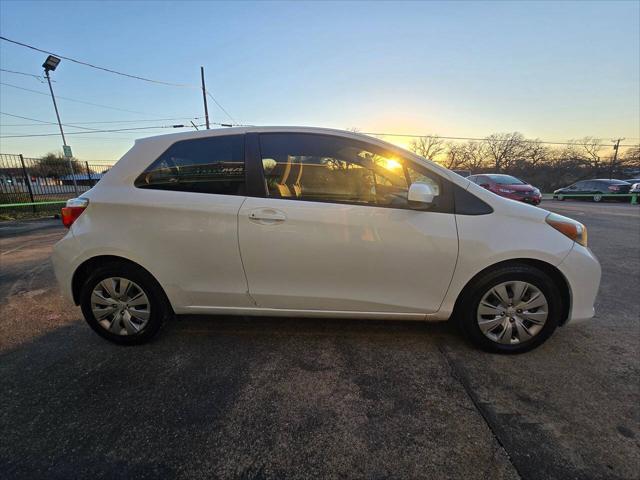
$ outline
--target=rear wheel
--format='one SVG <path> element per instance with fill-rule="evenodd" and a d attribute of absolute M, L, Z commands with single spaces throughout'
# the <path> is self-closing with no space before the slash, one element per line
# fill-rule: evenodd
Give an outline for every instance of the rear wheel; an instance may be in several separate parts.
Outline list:
<path fill-rule="evenodd" d="M 465 290 L 457 311 L 458 319 L 465 334 L 475 345 L 489 351 L 503 353 L 520 353 L 528 351 L 542 344 L 553 332 L 559 323 L 562 310 L 562 302 L 552 279 L 544 272 L 528 265 L 514 265 L 499 268 L 481 275 Z"/>
<path fill-rule="evenodd" d="M 140 268 L 124 263 L 110 263 L 95 269 L 85 282 L 80 292 L 80 302 L 84 317 L 93 330 L 106 339 L 119 344 L 139 344 L 147 341 L 157 334 L 166 318 L 170 315 L 171 309 L 162 289 L 154 278 L 147 272 Z"/>
<path fill-rule="evenodd" d="M 601 194 L 595 194 L 593 197 L 593 201 L 596 202 L 600 202 L 602 199 L 603 198 Z"/>

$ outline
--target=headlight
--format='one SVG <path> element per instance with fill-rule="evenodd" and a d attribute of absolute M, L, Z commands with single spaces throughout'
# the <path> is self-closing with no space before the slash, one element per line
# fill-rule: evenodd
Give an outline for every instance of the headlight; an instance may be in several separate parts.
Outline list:
<path fill-rule="evenodd" d="M 546 223 L 572 240 L 586 247 L 587 245 L 587 229 L 583 224 L 567 217 L 553 213 L 550 213 L 546 218 Z"/>

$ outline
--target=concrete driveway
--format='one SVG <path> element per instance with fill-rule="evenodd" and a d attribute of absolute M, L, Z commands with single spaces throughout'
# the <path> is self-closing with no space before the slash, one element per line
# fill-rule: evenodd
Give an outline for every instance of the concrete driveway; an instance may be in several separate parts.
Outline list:
<path fill-rule="evenodd" d="M 79 309 L 60 298 L 48 260 L 52 244 L 66 232 L 53 220 L 0 225 L 0 406 L 0 470 L 5 478 L 312 478 L 639 478 L 640 465 L 640 208 L 624 205 L 545 201 L 542 206 L 577 219 L 588 225 L 590 244 L 604 268 L 596 320 L 559 329 L 549 341 L 533 352 L 518 356 L 491 355 L 471 348 L 450 325 L 369 321 L 210 317 L 186 317 L 170 323 L 154 343 L 130 348 L 110 345 L 84 325 Z"/>

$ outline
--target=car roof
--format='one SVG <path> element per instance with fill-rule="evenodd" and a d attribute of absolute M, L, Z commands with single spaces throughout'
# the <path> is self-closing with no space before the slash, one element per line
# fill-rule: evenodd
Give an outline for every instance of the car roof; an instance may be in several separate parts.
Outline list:
<path fill-rule="evenodd" d="M 629 183 L 627 182 L 622 180 L 614 179 L 593 179 L 595 180 L 590 180 L 593 181 L 605 182 L 616 183 Z M 587 181 L 589 181 L 588 179 Z"/>
<path fill-rule="evenodd" d="M 132 175 L 134 171 L 139 170 L 142 163 L 147 162 L 149 158 L 155 158 L 173 144 L 179 141 L 210 137 L 238 135 L 253 133 L 304 133 L 320 135 L 330 135 L 365 142 L 393 152 L 413 158 L 419 162 L 425 162 L 431 168 L 463 188 L 467 188 L 471 182 L 431 160 L 420 156 L 415 153 L 401 147 L 375 137 L 361 133 L 336 129 L 316 127 L 296 126 L 244 126 L 238 127 L 219 128 L 204 130 L 180 132 L 141 138 L 136 140 L 131 150 L 122 157 L 123 162 L 117 162 L 112 175 L 106 175 L 104 184 L 119 176 L 122 180 L 126 175 Z"/>
<path fill-rule="evenodd" d="M 140 138 L 135 142 L 146 142 L 159 141 L 164 143 L 168 141 L 172 143 L 177 141 L 189 139 L 223 135 L 234 135 L 250 133 L 306 133 L 331 135 L 357 139 L 378 140 L 374 137 L 355 132 L 321 127 L 291 126 L 244 126 L 240 127 L 218 128 L 208 130 L 188 131 Z"/>

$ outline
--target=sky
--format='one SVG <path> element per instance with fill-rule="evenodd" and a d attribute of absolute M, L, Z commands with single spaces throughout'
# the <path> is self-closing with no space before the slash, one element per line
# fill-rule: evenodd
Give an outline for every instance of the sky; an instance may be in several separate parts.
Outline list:
<path fill-rule="evenodd" d="M 98 129 L 133 128 L 204 122 L 199 67 L 205 67 L 207 88 L 232 118 L 208 100 L 213 122 L 233 122 L 257 125 L 307 125 L 375 132 L 466 137 L 483 137 L 492 133 L 519 131 L 528 137 L 562 141 L 587 136 L 608 139 L 626 137 L 625 143 L 638 143 L 640 135 L 640 1 L 613 2 L 305 2 L 38 2 L 1 0 L 0 5 L 0 29 L 2 36 L 42 49 L 126 73 L 188 86 L 165 86 L 119 76 L 63 60 L 52 76 L 63 123 Z M 55 123 L 55 115 L 46 83 L 34 78 L 0 70 L 0 153 L 21 153 L 30 157 L 61 150 L 60 136 L 6 138 L 14 135 L 57 134 L 57 127 L 8 116 L 15 115 Z M 145 129 L 123 132 L 71 134 L 83 130 L 66 126 L 67 140 L 77 158 L 84 160 L 116 160 L 130 148 L 135 138 L 174 132 L 174 129 Z M 0 68 L 41 76 L 45 54 L 0 40 Z M 100 105 L 73 102 L 62 97 Z M 46 95 L 14 88 L 26 88 Z"/>

